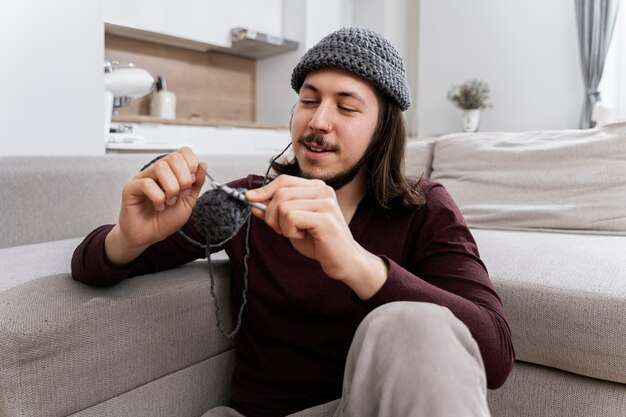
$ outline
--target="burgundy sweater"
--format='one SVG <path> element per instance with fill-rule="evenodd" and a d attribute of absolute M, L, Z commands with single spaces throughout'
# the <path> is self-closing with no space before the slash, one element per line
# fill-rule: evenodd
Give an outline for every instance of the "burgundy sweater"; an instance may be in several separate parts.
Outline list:
<path fill-rule="evenodd" d="M 247 416 L 282 416 L 340 397 L 345 361 L 354 332 L 363 318 L 376 307 L 392 301 L 421 301 L 445 306 L 468 327 L 479 346 L 485 366 L 489 388 L 497 388 L 503 384 L 513 366 L 514 356 L 510 332 L 503 313 L 501 302 L 491 283 L 472 236 L 458 208 L 446 190 L 439 184 L 423 179 L 419 185 L 428 201 L 419 208 L 382 209 L 370 195 L 363 198 L 349 226 L 355 240 L 369 251 L 384 258 L 390 267 L 386 284 L 371 298 L 363 302 L 345 285 L 326 276 L 318 263 L 299 254 L 285 237 L 277 235 L 259 219 L 253 218 L 250 232 L 249 285 L 241 329 L 235 339 L 237 363 L 233 379 L 233 396 L 231 406 Z M 77 248 L 72 259 L 72 272 L 75 279 L 91 285 L 112 285 L 126 278 L 171 268 L 205 256 L 203 250 L 191 244 L 177 233 L 149 248 L 127 269 L 115 269 L 104 259 L 104 239 L 112 225 L 95 229 Z M 238 312 L 243 287 L 245 244 L 245 226 L 224 247 L 231 261 L 233 310 Z M 260 186 L 262 178 L 256 175 L 228 184 L 236 187 L 255 188 Z M 204 240 L 189 221 L 182 230 L 198 241 Z"/>

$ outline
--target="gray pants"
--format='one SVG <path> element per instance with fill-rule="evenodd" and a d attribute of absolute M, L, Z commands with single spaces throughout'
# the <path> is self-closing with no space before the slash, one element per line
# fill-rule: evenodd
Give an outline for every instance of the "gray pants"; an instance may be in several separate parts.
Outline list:
<path fill-rule="evenodd" d="M 292 414 L 288 417 L 402 417 L 417 416 L 440 417 L 490 416 L 486 399 L 486 379 L 483 362 L 477 345 L 466 326 L 446 308 L 427 303 L 409 302 L 395 302 L 381 306 L 369 314 L 357 328 L 348 356 L 344 376 L 342 397 L 334 401 Z M 218 407 L 207 412 L 201 417 L 246 417 L 228 407 Z"/>

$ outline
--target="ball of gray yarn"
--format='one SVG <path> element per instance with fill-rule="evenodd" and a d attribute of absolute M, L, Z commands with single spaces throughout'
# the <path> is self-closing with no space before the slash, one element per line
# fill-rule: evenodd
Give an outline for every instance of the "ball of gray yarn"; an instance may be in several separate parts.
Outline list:
<path fill-rule="evenodd" d="M 208 190 L 198 199 L 192 213 L 192 220 L 194 221 L 196 229 L 205 236 L 206 240 L 209 244 L 218 244 L 233 236 L 241 227 L 246 220 L 250 212 L 249 207 L 241 201 L 233 199 L 223 192 L 219 190 Z M 240 191 L 245 192 L 245 189 L 237 189 Z"/>

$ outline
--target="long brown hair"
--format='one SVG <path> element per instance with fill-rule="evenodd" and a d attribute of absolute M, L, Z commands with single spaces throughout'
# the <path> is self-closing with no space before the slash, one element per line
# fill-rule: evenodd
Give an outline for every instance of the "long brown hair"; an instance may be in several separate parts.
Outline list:
<path fill-rule="evenodd" d="M 405 206 L 419 206 L 425 203 L 425 198 L 418 186 L 410 182 L 404 174 L 405 152 L 407 141 L 405 122 L 401 109 L 384 96 L 378 101 L 381 103 L 378 124 L 374 138 L 369 147 L 366 165 L 369 178 L 369 186 L 377 201 L 383 208 L 391 208 L 400 202 Z"/>
<path fill-rule="evenodd" d="M 404 165 L 405 151 L 407 140 L 405 123 L 403 115 L 399 106 L 386 97 L 379 95 L 380 108 L 377 127 L 364 156 L 368 179 L 368 191 L 373 194 L 379 205 L 385 208 L 391 208 L 399 205 L 410 206 L 421 206 L 425 201 L 425 197 L 416 184 L 411 182 L 404 174 Z M 283 174 L 296 175 L 299 171 L 297 160 L 294 158 L 285 163 L 280 163 L 274 159 L 270 167 L 279 175 Z"/>

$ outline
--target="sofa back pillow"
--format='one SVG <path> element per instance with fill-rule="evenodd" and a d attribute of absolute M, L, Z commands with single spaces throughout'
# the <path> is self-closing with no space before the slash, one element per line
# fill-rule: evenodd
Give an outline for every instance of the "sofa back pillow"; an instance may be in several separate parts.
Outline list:
<path fill-rule="evenodd" d="M 405 155 L 405 175 L 415 178 L 426 177 L 430 176 L 432 168 L 432 164 L 434 143 L 434 139 L 412 139 L 407 144 Z"/>
<path fill-rule="evenodd" d="M 435 143 L 432 178 L 442 183 L 455 199 L 471 227 L 497 229 L 546 229 L 552 231 L 612 234 L 626 235 L 626 123 L 617 123 L 586 130 L 561 130 L 512 133 L 490 133 L 454 134 L 440 137 Z"/>

